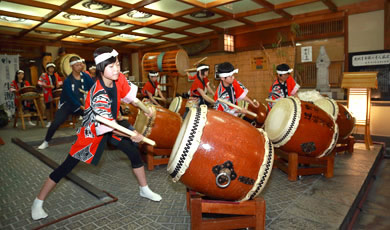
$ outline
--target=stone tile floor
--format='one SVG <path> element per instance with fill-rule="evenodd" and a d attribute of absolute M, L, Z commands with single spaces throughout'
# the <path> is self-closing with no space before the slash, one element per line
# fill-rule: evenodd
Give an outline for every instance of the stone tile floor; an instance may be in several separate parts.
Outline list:
<path fill-rule="evenodd" d="M 98 188 L 118 197 L 119 201 L 92 210 L 52 225 L 45 229 L 190 229 L 190 218 L 186 210 L 185 195 L 185 186 L 179 183 L 173 183 L 164 166 L 158 167 L 153 171 L 146 171 L 149 186 L 164 197 L 161 202 L 153 202 L 140 197 L 138 187 L 130 168 L 130 163 L 124 154 L 116 150 L 106 150 L 98 166 L 79 164 L 73 172 Z M 289 182 L 286 175 L 278 169 L 274 169 L 265 189 L 261 195 L 265 198 L 267 207 L 266 218 L 266 229 L 338 229 L 365 179 L 368 172 L 379 151 L 380 146 L 375 145 L 373 151 L 364 151 L 364 144 L 356 144 L 354 155 L 343 154 L 336 156 L 334 178 L 327 179 L 322 176 L 305 176 L 296 182 Z M 72 213 L 103 203 L 83 189 L 66 179 L 62 180 L 46 201 L 44 207 L 50 215 L 46 220 L 33 221 L 30 216 L 30 207 L 43 182 L 52 170 L 32 155 L 11 142 L 11 137 L 16 137 L 26 142 L 35 143 L 43 138 L 47 129 L 32 127 L 25 131 L 8 127 L 0 129 L 0 137 L 7 143 L 0 148 L 0 229 L 30 229 Z M 354 228 L 359 229 L 389 229 L 389 196 L 390 166 L 388 160 L 383 160 L 377 178 Z M 71 144 L 67 143 L 53 146 L 40 152 L 59 163 L 65 159 Z M 74 135 L 76 131 L 70 128 L 57 130 L 55 137 L 62 137 Z"/>

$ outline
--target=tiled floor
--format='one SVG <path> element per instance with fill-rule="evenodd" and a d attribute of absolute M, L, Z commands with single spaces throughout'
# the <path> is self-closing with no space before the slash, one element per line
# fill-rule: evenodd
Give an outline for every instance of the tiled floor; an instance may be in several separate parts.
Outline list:
<path fill-rule="evenodd" d="M 98 166 L 79 164 L 73 172 L 98 188 L 118 197 L 118 201 L 92 210 L 49 226 L 45 229 L 190 229 L 190 218 L 186 210 L 185 197 L 185 186 L 179 183 L 173 183 L 164 166 L 146 172 L 149 184 L 152 189 L 161 194 L 164 199 L 160 202 L 153 202 L 140 197 L 138 187 L 130 168 L 130 163 L 125 155 L 119 151 L 106 150 Z M 286 175 L 277 169 L 274 169 L 263 193 L 267 205 L 266 220 L 267 229 L 338 229 L 344 219 L 381 147 L 376 144 L 373 151 L 364 151 L 364 144 L 356 144 L 354 155 L 340 155 L 336 156 L 334 178 L 327 179 L 322 176 L 306 176 L 296 182 L 289 182 Z M 30 229 L 72 213 L 103 203 L 92 195 L 65 178 L 47 199 L 44 206 L 50 217 L 40 221 L 33 221 L 30 216 L 30 206 L 44 181 L 52 170 L 32 155 L 10 141 L 13 136 L 30 143 L 42 139 L 47 129 L 35 127 L 30 128 L 26 131 L 8 127 L 0 129 L 0 135 L 7 144 L 0 146 L 0 229 Z M 384 160 L 378 173 L 378 178 L 374 185 L 367 202 L 355 225 L 355 229 L 389 229 L 389 195 L 390 167 L 388 160 Z M 71 143 L 52 146 L 41 152 L 60 164 L 67 156 Z M 75 130 L 69 128 L 59 130 L 55 137 L 75 135 Z"/>

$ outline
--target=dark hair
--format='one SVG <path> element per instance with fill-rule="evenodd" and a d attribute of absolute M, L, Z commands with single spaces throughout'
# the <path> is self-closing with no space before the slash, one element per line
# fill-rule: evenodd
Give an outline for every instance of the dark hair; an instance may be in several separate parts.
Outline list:
<path fill-rule="evenodd" d="M 63 47 L 61 47 L 60 49 L 59 47 L 58 54 L 65 53 L 66 53 L 66 49 Z"/>
<path fill-rule="evenodd" d="M 104 72 L 105 67 L 108 65 L 116 62 L 117 57 L 112 57 L 98 64 L 96 64 L 96 77 L 100 80 Z M 95 58 L 101 54 L 106 53 L 111 53 L 114 49 L 110 47 L 104 46 L 96 49 L 93 54 Z"/>
<path fill-rule="evenodd" d="M 200 72 L 202 76 L 204 75 L 206 71 L 209 71 L 209 68 L 207 69 L 202 69 Z M 209 67 L 209 65 L 204 64 L 200 64 L 196 67 L 198 68 L 204 66 L 208 66 Z M 199 71 L 197 71 L 197 75 L 200 79 L 199 72 Z"/>
<path fill-rule="evenodd" d="M 49 64 L 53 64 L 56 65 L 52 62 L 48 62 L 45 67 L 46 71 L 48 71 L 48 68 L 53 67 L 55 71 L 56 67 L 51 66 L 47 68 L 46 66 Z"/>
<path fill-rule="evenodd" d="M 234 71 L 234 67 L 231 63 L 227 62 L 225 62 L 218 65 L 218 73 L 229 73 L 233 71 Z"/>
<path fill-rule="evenodd" d="M 281 64 L 277 66 L 276 69 L 278 71 L 286 71 L 290 70 L 290 67 L 286 64 Z"/>
<path fill-rule="evenodd" d="M 48 56 L 52 56 L 53 55 L 49 52 L 43 52 L 42 55 L 42 57 Z"/>
<path fill-rule="evenodd" d="M 69 59 L 69 63 L 77 60 L 82 60 L 77 56 L 73 56 Z"/>
<path fill-rule="evenodd" d="M 20 71 L 23 71 L 20 69 L 16 71 L 15 74 L 15 79 L 14 79 L 17 83 L 18 81 L 18 75 Z"/>

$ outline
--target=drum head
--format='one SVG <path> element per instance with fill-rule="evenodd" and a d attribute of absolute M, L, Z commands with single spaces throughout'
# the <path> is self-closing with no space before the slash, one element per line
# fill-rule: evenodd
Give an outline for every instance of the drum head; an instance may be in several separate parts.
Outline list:
<path fill-rule="evenodd" d="M 182 98 L 180 95 L 179 97 L 175 97 L 172 101 L 169 107 L 169 110 L 173 112 L 177 112 L 175 113 L 179 112 L 179 111 L 181 107 L 182 102 Z"/>
<path fill-rule="evenodd" d="M 239 107 L 246 109 L 248 109 L 248 102 L 247 102 L 244 100 L 239 100 L 241 101 L 237 101 L 239 102 L 237 103 Z M 246 115 L 244 114 L 240 114 L 239 117 L 242 118 Z"/>
<path fill-rule="evenodd" d="M 72 71 L 72 69 L 69 63 L 70 58 L 74 56 L 76 56 L 80 58 L 81 60 L 81 57 L 79 55 L 75 54 L 67 54 L 63 56 L 62 56 L 60 60 L 59 66 L 57 66 L 57 72 L 61 74 L 64 78 L 68 76 Z"/>
<path fill-rule="evenodd" d="M 328 98 L 324 98 L 314 101 L 314 104 L 319 107 L 326 112 L 335 120 L 336 120 L 339 112 L 339 108 L 336 101 L 332 99 Z"/>
<path fill-rule="evenodd" d="M 156 116 L 156 110 L 154 106 L 149 104 L 145 106 L 152 110 L 152 115 L 151 117 L 147 117 L 140 109 L 138 112 L 138 116 L 137 114 L 136 120 L 134 124 L 134 127 L 137 131 L 138 132 L 146 137 L 147 137 L 150 135 L 151 131 L 151 127 Z"/>
<path fill-rule="evenodd" d="M 176 68 L 179 74 L 186 76 L 186 72 L 185 70 L 189 68 L 189 59 L 188 55 L 185 50 L 181 49 L 179 49 L 176 58 Z"/>

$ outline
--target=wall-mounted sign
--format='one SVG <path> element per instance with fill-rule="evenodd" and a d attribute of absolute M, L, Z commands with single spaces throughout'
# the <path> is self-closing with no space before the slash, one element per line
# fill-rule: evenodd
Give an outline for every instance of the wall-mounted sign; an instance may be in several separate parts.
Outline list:
<path fill-rule="evenodd" d="M 378 53 L 376 54 L 370 54 L 360 55 L 356 55 L 352 57 L 352 66 L 366 66 L 381 65 L 385 65 L 390 64 L 390 53 Z"/>
<path fill-rule="evenodd" d="M 307 46 L 305 47 L 301 47 L 301 60 L 302 64 L 304 62 L 312 62 L 312 46 Z"/>
<path fill-rule="evenodd" d="M 267 62 L 266 58 L 262 57 L 254 57 L 251 64 L 252 68 L 252 70 L 267 70 Z"/>

